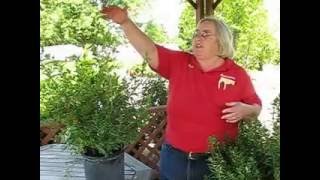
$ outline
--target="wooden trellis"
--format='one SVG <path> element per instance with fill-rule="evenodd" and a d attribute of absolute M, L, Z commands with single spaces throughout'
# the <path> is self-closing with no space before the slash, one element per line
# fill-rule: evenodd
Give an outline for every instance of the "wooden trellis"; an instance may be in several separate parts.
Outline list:
<path fill-rule="evenodd" d="M 148 124 L 142 129 L 141 130 L 140 135 L 137 141 L 127 147 L 126 152 L 153 169 L 157 172 L 159 172 L 160 149 L 164 139 L 164 136 L 166 124 L 166 106 L 159 106 L 157 107 L 151 108 L 150 111 L 152 117 Z"/>
<path fill-rule="evenodd" d="M 56 123 L 50 123 L 46 124 L 40 125 L 40 146 L 52 143 L 54 142 L 54 139 L 58 132 L 59 133 L 61 129 L 61 128 L 65 127 L 64 126 L 60 124 Z"/>

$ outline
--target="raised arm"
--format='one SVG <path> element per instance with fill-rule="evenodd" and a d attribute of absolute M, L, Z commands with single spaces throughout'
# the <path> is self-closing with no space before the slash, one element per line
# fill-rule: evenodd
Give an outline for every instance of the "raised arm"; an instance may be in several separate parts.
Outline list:
<path fill-rule="evenodd" d="M 157 69 L 158 67 L 159 62 L 158 57 L 158 53 L 155 44 L 146 34 L 142 32 L 128 16 L 127 9 L 125 8 L 123 9 L 119 7 L 115 6 L 110 6 L 108 7 L 104 7 L 101 11 L 101 12 L 104 16 L 106 19 L 110 19 L 114 22 L 120 25 L 129 41 L 138 52 L 143 58 L 147 59 L 148 63 L 152 68 Z"/>

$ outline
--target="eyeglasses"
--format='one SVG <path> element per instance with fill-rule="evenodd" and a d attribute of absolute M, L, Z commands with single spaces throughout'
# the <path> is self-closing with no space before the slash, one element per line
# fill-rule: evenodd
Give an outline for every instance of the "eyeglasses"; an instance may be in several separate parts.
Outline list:
<path fill-rule="evenodd" d="M 200 38 L 200 37 L 204 39 L 207 39 L 207 37 L 212 36 L 214 36 L 214 34 L 206 32 L 195 31 L 192 37 L 193 39 L 197 37 Z"/>

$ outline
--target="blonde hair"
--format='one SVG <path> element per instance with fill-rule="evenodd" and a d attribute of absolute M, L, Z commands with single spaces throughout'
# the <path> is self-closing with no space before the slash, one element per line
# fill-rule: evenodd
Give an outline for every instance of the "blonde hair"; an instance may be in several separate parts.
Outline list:
<path fill-rule="evenodd" d="M 204 22 L 209 22 L 213 23 L 216 29 L 217 36 L 218 40 L 219 52 L 219 56 L 223 57 L 224 58 L 233 58 L 235 50 L 234 51 L 233 40 L 233 36 L 230 30 L 226 24 L 221 20 L 217 19 L 213 17 L 205 17 L 199 21 L 198 25 Z"/>

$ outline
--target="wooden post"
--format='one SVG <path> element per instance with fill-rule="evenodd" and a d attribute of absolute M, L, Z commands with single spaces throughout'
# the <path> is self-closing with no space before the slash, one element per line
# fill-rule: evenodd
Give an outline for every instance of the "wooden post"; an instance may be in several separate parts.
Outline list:
<path fill-rule="evenodd" d="M 196 23 L 198 23 L 200 19 L 201 19 L 207 16 L 212 16 L 214 15 L 214 11 L 215 9 L 222 0 L 196 0 L 196 2 L 195 2 L 192 0 L 187 0 L 194 8 L 196 11 Z"/>
<path fill-rule="evenodd" d="M 197 7 L 196 10 L 196 25 L 199 21 L 199 20 L 203 18 L 204 16 L 204 0 L 196 0 Z"/>
<path fill-rule="evenodd" d="M 213 4 L 213 0 L 205 0 L 205 16 L 212 16 L 213 14 L 213 8 L 212 10 Z"/>

